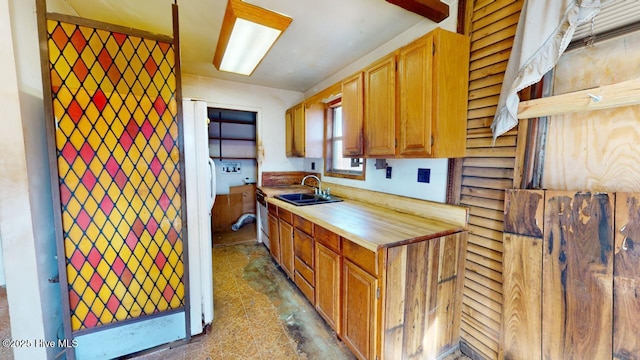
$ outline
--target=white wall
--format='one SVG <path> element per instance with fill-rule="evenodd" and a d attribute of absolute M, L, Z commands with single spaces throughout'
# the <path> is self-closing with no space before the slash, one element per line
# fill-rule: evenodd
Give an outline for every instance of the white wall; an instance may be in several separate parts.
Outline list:
<path fill-rule="evenodd" d="M 258 179 L 263 171 L 289 171 L 302 170 L 304 166 L 304 159 L 286 158 L 284 138 L 285 130 L 285 110 L 303 100 L 303 94 L 298 92 L 263 87 L 185 74 L 183 78 L 183 97 L 201 99 L 207 102 L 208 106 L 250 111 L 257 111 L 257 139 L 259 172 Z M 235 177 L 219 176 L 219 190 L 232 185 L 242 185 L 235 183 Z M 241 176 L 241 180 L 247 176 Z"/>
<path fill-rule="evenodd" d="M 386 193 L 439 202 L 446 202 L 446 195 L 448 168 L 448 159 L 386 159 L 388 166 L 392 167 L 392 178 L 387 180 L 385 169 L 375 169 L 375 159 L 366 159 L 365 181 L 340 178 L 334 177 L 322 176 L 323 188 L 329 187 L 331 183 L 377 191 Z M 305 170 L 323 173 L 323 159 L 305 159 Z M 430 169 L 430 183 L 417 183 L 417 177 L 418 168 L 425 168 Z M 315 170 L 311 169 L 311 162 L 315 162 Z"/>
<path fill-rule="evenodd" d="M 446 202 L 447 169 L 448 163 L 446 159 L 388 159 L 387 163 L 392 167 L 392 179 L 385 179 L 385 170 L 376 170 L 374 166 L 375 160 L 367 160 L 366 168 L 365 181 L 328 177 L 323 177 L 323 181 L 332 182 L 344 185 L 434 201 Z M 437 27 L 455 32 L 457 24 L 457 14 L 458 0 L 446 1 L 450 7 L 450 16 L 438 25 L 426 20 L 416 25 L 377 49 L 344 68 L 337 73 L 305 92 L 305 98 L 310 96 L 340 81 L 350 75 L 367 66 L 376 60 L 422 36 Z M 417 182 L 417 168 L 431 168 L 431 182 L 427 184 Z M 316 161 L 316 169 L 322 169 L 322 162 L 318 159 L 310 160 L 305 161 L 305 170 L 311 171 L 311 162 Z"/>
<path fill-rule="evenodd" d="M 37 339 L 54 340 L 61 323 L 60 291 L 58 284 L 50 283 L 46 279 L 57 277 L 57 268 L 50 182 L 47 149 L 37 28 L 35 1 L 13 0 L 0 0 L 0 107 L 4 116 L 0 124 L 0 174 L 0 228 L 5 264 L 12 339 Z M 14 348 L 15 359 L 40 359 L 53 356 L 57 350 L 34 347 Z"/>

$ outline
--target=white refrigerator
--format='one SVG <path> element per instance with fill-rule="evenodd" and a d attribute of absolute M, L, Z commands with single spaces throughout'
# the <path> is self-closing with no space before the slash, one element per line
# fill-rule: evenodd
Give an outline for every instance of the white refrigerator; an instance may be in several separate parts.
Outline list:
<path fill-rule="evenodd" d="M 215 164 L 209 156 L 207 104 L 203 101 L 186 99 L 183 102 L 183 122 L 187 211 L 187 225 L 189 266 L 190 320 L 191 335 L 200 334 L 213 319 L 213 284 L 212 261 L 211 220 L 212 209 L 216 194 Z"/>

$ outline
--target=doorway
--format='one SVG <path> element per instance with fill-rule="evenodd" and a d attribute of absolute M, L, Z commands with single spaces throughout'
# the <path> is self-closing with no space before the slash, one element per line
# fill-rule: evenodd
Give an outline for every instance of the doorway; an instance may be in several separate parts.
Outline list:
<path fill-rule="evenodd" d="M 212 214 L 212 240 L 214 245 L 224 245 L 256 241 L 256 200 L 255 195 L 258 172 L 257 163 L 256 130 L 257 112 L 215 107 L 208 107 L 209 127 L 209 153 L 216 165 L 216 198 Z"/>

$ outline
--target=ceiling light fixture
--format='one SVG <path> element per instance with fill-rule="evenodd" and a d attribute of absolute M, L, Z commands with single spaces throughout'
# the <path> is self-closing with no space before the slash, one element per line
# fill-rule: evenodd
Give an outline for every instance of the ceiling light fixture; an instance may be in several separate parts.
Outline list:
<path fill-rule="evenodd" d="M 290 24 L 292 19 L 284 15 L 238 0 L 229 0 L 226 9 L 214 57 L 213 63 L 218 70 L 246 75 L 251 75 L 275 42 Z"/>

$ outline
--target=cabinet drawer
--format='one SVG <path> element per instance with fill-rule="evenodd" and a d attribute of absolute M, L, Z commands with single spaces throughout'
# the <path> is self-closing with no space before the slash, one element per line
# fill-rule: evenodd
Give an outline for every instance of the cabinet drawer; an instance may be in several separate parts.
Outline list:
<path fill-rule="evenodd" d="M 294 252 L 296 256 L 301 259 L 304 263 L 313 268 L 314 264 L 313 257 L 314 249 L 314 243 L 313 238 L 296 228 L 294 231 Z"/>
<path fill-rule="evenodd" d="M 340 253 L 340 237 L 336 234 L 318 225 L 314 224 L 315 240 L 319 243 L 336 252 L 336 253 Z"/>
<path fill-rule="evenodd" d="M 297 215 L 294 215 L 294 223 L 295 227 L 303 231 L 307 234 L 312 236 L 314 235 L 313 230 L 313 223 Z"/>
<path fill-rule="evenodd" d="M 351 261 L 372 275 L 377 275 L 376 268 L 376 257 L 374 252 L 365 248 L 346 239 L 344 239 L 343 244 L 343 256 Z"/>
<path fill-rule="evenodd" d="M 278 210 L 277 206 L 270 203 L 267 203 L 268 213 L 272 215 L 277 217 L 278 215 Z"/>
<path fill-rule="evenodd" d="M 293 216 L 291 212 L 282 208 L 278 208 L 278 214 L 279 218 L 291 225 L 293 224 Z"/>
<path fill-rule="evenodd" d="M 315 292 L 314 287 L 310 284 L 303 278 L 299 272 L 295 271 L 294 276 L 294 282 L 298 287 L 304 295 L 310 302 L 314 307 L 315 305 Z"/>
<path fill-rule="evenodd" d="M 315 274 L 313 269 L 307 265 L 300 259 L 297 257 L 295 257 L 294 264 L 295 271 L 299 273 L 308 282 L 311 286 L 315 286 Z"/>

